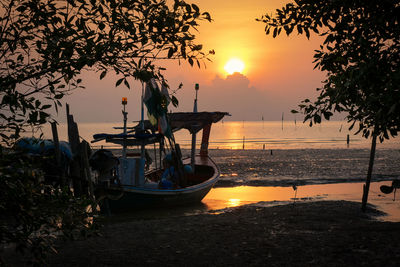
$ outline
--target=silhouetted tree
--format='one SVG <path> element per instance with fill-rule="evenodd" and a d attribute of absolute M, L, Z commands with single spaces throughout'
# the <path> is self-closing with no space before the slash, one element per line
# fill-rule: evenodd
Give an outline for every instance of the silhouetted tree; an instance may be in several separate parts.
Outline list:
<path fill-rule="evenodd" d="M 288 35 L 295 31 L 301 34 L 305 34 L 309 39 L 311 31 L 325 39 L 319 50 L 315 51 L 314 57 L 315 67 L 327 73 L 327 78 L 323 83 L 323 87 L 316 89 L 320 93 L 315 101 L 305 100 L 298 106 L 305 116 L 304 121 L 310 121 L 310 127 L 314 123 L 320 123 L 322 117 L 328 120 L 334 112 L 345 112 L 347 121 L 351 123 L 350 130 L 358 122 L 358 130 L 355 134 L 361 133 L 366 138 L 372 136 L 371 153 L 366 185 L 364 189 L 363 200 L 363 211 L 366 205 L 375 152 L 377 137 L 382 142 L 390 136 L 395 137 L 400 129 L 400 0 L 333 0 L 329 1 L 321 0 L 296 0 L 277 10 L 275 16 L 265 15 L 259 20 L 266 24 L 265 31 L 275 37 L 281 33 L 282 29 Z"/>
<path fill-rule="evenodd" d="M 214 52 L 202 53 L 202 45 L 196 44 L 193 32 L 201 20 L 212 21 L 208 12 L 201 13 L 196 4 L 189 4 L 182 0 L 167 1 L 159 0 L 0 0 L 0 210 L 0 245 L 11 243 L 15 243 L 19 252 L 30 250 L 33 263 L 42 266 L 46 254 L 53 248 L 51 240 L 56 230 L 67 236 L 77 231 L 85 230 L 88 224 L 86 207 L 89 203 L 83 199 L 76 199 L 68 188 L 57 188 L 43 184 L 43 173 L 34 160 L 23 153 L 18 153 L 1 147 L 1 143 L 9 148 L 20 136 L 22 130 L 27 126 L 38 127 L 50 119 L 49 108 L 61 106 L 60 99 L 74 89 L 81 87 L 80 73 L 84 70 L 98 71 L 102 80 L 110 70 L 117 74 L 116 87 L 123 83 L 129 88 L 128 77 L 142 81 L 146 81 L 153 77 L 162 79 L 162 68 L 159 64 L 161 59 L 187 60 L 191 66 L 196 63 L 200 68 L 200 62 Z M 0 253 L 0 265 L 4 264 Z"/>
<path fill-rule="evenodd" d="M 21 129 L 27 125 L 35 126 L 43 124 L 50 118 L 48 110 L 53 104 L 56 109 L 61 105 L 59 100 L 67 93 L 80 86 L 81 80 L 79 76 L 82 70 L 88 69 L 100 72 L 100 79 L 104 78 L 108 71 L 114 71 L 120 76 L 116 82 L 117 86 L 123 83 L 130 88 L 127 78 L 131 77 L 141 80 L 147 80 L 151 77 L 160 77 L 163 68 L 157 65 L 156 60 L 165 59 L 186 59 L 192 66 L 195 62 L 200 68 L 200 61 L 209 55 L 202 52 L 202 45 L 194 43 L 194 31 L 201 20 L 212 20 L 207 12 L 201 13 L 198 7 L 181 0 L 172 1 L 168 4 L 162 0 L 102 0 L 98 1 L 74 0 L 2 0 L 0 4 L 0 129 L 1 141 L 9 143 L 19 137 Z M 46 101 L 40 101 L 39 96 L 44 97 Z"/>

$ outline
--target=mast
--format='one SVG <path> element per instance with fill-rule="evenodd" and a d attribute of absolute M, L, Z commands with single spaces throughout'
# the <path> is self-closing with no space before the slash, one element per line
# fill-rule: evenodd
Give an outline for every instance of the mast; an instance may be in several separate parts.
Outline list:
<path fill-rule="evenodd" d="M 192 126 L 192 138 L 191 157 L 191 166 L 194 173 L 195 169 L 195 159 L 196 141 L 196 133 L 197 129 L 194 128 L 197 126 L 193 125 Z M 195 92 L 196 92 L 195 96 L 193 112 L 196 113 L 197 113 L 198 109 L 197 108 L 197 101 L 199 86 L 200 85 L 196 83 L 195 86 Z"/>

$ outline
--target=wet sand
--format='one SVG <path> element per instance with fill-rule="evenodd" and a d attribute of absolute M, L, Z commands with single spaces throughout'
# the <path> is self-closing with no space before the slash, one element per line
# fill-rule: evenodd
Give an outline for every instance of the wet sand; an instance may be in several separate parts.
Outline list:
<path fill-rule="evenodd" d="M 124 214 L 115 214 L 109 217 L 101 217 L 98 221 L 102 226 L 97 234 L 86 239 L 71 241 L 58 241 L 56 245 L 59 254 L 52 254 L 49 259 L 50 266 L 219 266 L 397 266 L 400 261 L 400 220 L 386 216 L 382 211 L 382 202 L 391 203 L 399 211 L 400 201 L 394 201 L 390 198 L 381 199 L 372 193 L 369 202 L 375 202 L 379 207 L 369 206 L 366 213 L 361 213 L 360 202 L 337 200 L 342 199 L 351 200 L 359 195 L 360 183 L 299 186 L 295 203 L 292 187 L 253 187 L 215 188 L 200 205 L 151 211 L 145 210 Z M 20 258 L 13 258 L 11 266 L 22 266 L 25 262 Z M 375 182 L 370 190 L 373 192 L 380 184 Z M 389 222 L 387 218 L 391 218 L 398 222 Z"/>
<path fill-rule="evenodd" d="M 207 206 L 207 210 L 217 210 L 249 204 L 266 207 L 280 205 L 303 202 L 326 200 L 343 200 L 357 202 L 361 202 L 362 196 L 362 190 L 364 183 L 346 183 L 326 184 L 297 186 L 297 193 L 292 186 L 249 186 L 227 187 L 221 187 L 213 188 L 208 195 L 201 201 Z M 375 205 L 381 211 L 386 215 L 379 217 L 380 220 L 385 221 L 400 222 L 400 198 L 399 194 L 395 195 L 394 192 L 390 194 L 383 194 L 380 190 L 380 186 L 385 185 L 392 185 L 390 181 L 371 182 L 368 199 L 368 203 Z"/>
<path fill-rule="evenodd" d="M 359 203 L 340 201 L 316 201 L 269 207 L 245 206 L 233 208 L 226 212 L 220 213 L 127 220 L 109 218 L 100 232 L 101 236 L 92 237 L 86 240 L 70 242 L 61 242 L 57 245 L 60 254 L 50 257 L 50 266 L 211 266 L 397 266 L 400 261 L 400 223 L 382 222 L 373 218 L 381 213 L 369 207 L 367 214 L 361 212 Z"/>
<path fill-rule="evenodd" d="M 399 176 L 398 161 L 399 151 L 386 150 L 378 153 L 374 179 L 384 181 L 372 184 L 369 200 L 377 209 L 370 208 L 365 215 L 360 209 L 362 183 L 355 183 L 364 180 L 368 162 L 368 150 L 286 150 L 274 151 L 272 156 L 268 151 L 212 150 L 211 154 L 220 167 L 223 176 L 217 185 L 198 206 L 154 211 L 137 211 L 130 214 L 116 215 L 103 219 L 99 235 L 81 241 L 57 242 L 58 254 L 49 257 L 50 266 L 198 266 L 341 266 L 397 266 L 400 261 L 400 200 L 393 201 L 393 195 L 384 195 L 379 192 L 379 186 L 391 184 L 387 181 Z M 295 204 L 295 193 L 291 184 L 298 184 Z M 384 217 L 382 212 L 389 214 Z"/>
<path fill-rule="evenodd" d="M 216 186 L 239 186 L 243 185 L 254 186 L 290 186 L 295 183 L 298 185 L 336 183 L 349 182 L 364 182 L 367 173 L 369 161 L 369 149 L 288 149 L 272 150 L 272 156 L 270 150 L 243 150 L 211 149 L 210 155 L 220 168 L 221 172 L 221 178 Z M 400 149 L 377 149 L 372 177 L 374 181 L 390 180 L 400 177 L 400 169 L 398 164 L 400 160 Z"/>

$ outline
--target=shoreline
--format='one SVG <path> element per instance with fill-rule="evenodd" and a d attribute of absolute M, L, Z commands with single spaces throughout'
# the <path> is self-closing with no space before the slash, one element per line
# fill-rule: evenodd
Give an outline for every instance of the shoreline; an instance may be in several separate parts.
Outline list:
<path fill-rule="evenodd" d="M 358 202 L 361 210 L 362 189 L 365 182 L 350 182 L 346 183 L 319 184 L 311 185 L 303 185 L 297 186 L 297 192 L 290 186 L 248 186 L 244 185 L 236 187 L 217 187 L 212 189 L 202 202 L 206 205 L 208 211 L 225 209 L 249 204 L 253 206 L 264 207 L 268 207 L 276 205 L 308 202 L 321 201 L 345 201 Z M 368 200 L 368 204 L 374 205 L 379 210 L 387 215 L 379 217 L 383 221 L 400 222 L 400 199 L 393 200 L 394 194 L 382 194 L 379 189 L 381 185 L 390 185 L 391 183 L 387 181 L 371 182 Z"/>

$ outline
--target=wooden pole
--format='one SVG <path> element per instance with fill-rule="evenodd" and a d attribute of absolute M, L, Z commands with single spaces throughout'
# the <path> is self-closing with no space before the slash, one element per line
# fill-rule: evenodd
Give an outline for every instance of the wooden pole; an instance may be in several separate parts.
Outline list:
<path fill-rule="evenodd" d="M 81 196 L 82 192 L 82 188 L 80 176 L 81 174 L 80 168 L 79 151 L 79 136 L 78 127 L 76 123 L 74 122 L 73 115 L 70 115 L 69 106 L 70 105 L 66 104 L 67 119 L 68 129 L 68 138 L 72 153 L 73 157 L 72 161 L 70 165 L 70 171 L 72 179 L 74 191 L 74 195 L 77 197 Z"/>
<path fill-rule="evenodd" d="M 364 213 L 366 209 L 367 199 L 368 201 L 368 196 L 370 185 L 372 173 L 374 161 L 376 146 L 376 142 L 377 136 L 374 134 L 373 134 L 371 147 L 369 165 L 368 172 L 366 180 L 366 183 L 363 188 L 362 208 L 362 210 Z"/>
<path fill-rule="evenodd" d="M 157 165 L 157 156 L 156 143 L 154 143 L 154 152 L 155 166 L 156 170 L 158 168 Z"/>
<path fill-rule="evenodd" d="M 192 136 L 191 151 L 191 166 L 194 173 L 195 171 L 195 161 L 196 145 L 196 133 L 193 128 L 192 130 L 193 130 Z"/>
<path fill-rule="evenodd" d="M 52 130 L 53 140 L 55 152 L 56 165 L 58 170 L 61 170 L 59 177 L 59 182 L 61 186 L 64 186 L 65 184 L 65 176 L 64 169 L 61 165 L 61 154 L 59 144 L 59 140 L 56 122 L 51 122 L 51 126 Z"/>
<path fill-rule="evenodd" d="M 205 157 L 209 156 L 208 155 L 208 151 L 209 139 L 211 127 L 211 123 L 205 126 L 202 131 L 202 139 L 201 143 L 200 156 Z"/>
<path fill-rule="evenodd" d="M 90 149 L 89 143 L 87 141 L 83 140 L 80 147 L 81 149 L 81 156 L 83 172 L 83 176 L 87 183 L 88 187 L 88 192 L 90 197 L 93 198 L 94 196 L 94 192 L 93 185 L 91 177 L 91 174 L 89 162 L 89 157 L 88 152 Z"/>

